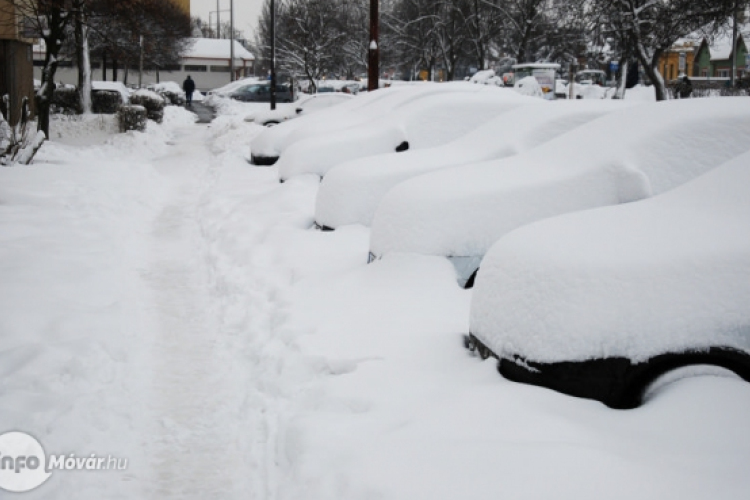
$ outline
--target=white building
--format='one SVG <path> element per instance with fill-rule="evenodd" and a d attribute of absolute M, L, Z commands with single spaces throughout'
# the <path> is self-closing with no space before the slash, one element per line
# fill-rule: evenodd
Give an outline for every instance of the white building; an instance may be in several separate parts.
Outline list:
<path fill-rule="evenodd" d="M 174 81 L 181 83 L 189 75 L 195 80 L 197 88 L 204 91 L 218 87 L 230 82 L 230 39 L 191 38 L 193 42 L 179 64 L 156 71 L 145 69 L 141 79 L 144 86 L 152 83 Z M 234 61 L 235 79 L 252 76 L 255 57 L 238 42 L 234 40 Z M 60 60 L 54 81 L 77 85 L 77 70 L 73 61 Z M 118 67 L 117 79 L 128 85 L 137 85 L 139 78 L 138 67 Z M 92 80 L 112 80 L 112 68 L 110 60 L 107 64 L 106 79 L 102 72 L 102 61 L 91 60 Z M 44 56 L 44 45 L 34 45 L 34 79 L 40 79 Z"/>

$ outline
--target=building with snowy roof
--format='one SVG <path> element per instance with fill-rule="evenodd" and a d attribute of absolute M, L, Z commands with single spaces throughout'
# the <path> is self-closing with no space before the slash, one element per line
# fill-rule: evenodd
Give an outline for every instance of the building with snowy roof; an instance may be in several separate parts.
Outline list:
<path fill-rule="evenodd" d="M 737 71 L 736 77 L 740 77 L 748 71 L 747 66 L 747 55 L 748 51 L 744 41 L 743 32 L 738 33 L 736 52 L 732 48 L 732 40 L 731 35 L 726 35 L 715 38 L 712 42 L 704 38 L 699 47 L 697 48 L 695 58 L 695 69 L 694 76 L 728 78 L 731 76 L 732 60 L 734 58 L 736 71 Z"/>
<path fill-rule="evenodd" d="M 196 83 L 197 89 L 206 91 L 226 84 L 231 81 L 231 55 L 232 47 L 229 39 L 192 38 L 188 49 L 183 55 L 179 64 L 164 67 L 159 69 L 145 68 L 142 77 L 142 85 L 146 85 L 168 81 L 175 81 L 181 84 L 189 74 Z M 92 80 L 119 80 L 127 85 L 138 84 L 139 67 L 116 68 L 112 61 L 107 61 L 107 67 L 102 69 L 102 62 L 91 60 Z M 252 75 L 255 57 L 237 41 L 233 41 L 234 47 L 234 66 L 235 80 Z M 60 60 L 54 81 L 68 84 L 77 85 L 77 70 L 74 61 Z M 45 49 L 43 44 L 36 44 L 34 48 L 34 74 L 36 79 L 40 79 L 44 59 Z"/>

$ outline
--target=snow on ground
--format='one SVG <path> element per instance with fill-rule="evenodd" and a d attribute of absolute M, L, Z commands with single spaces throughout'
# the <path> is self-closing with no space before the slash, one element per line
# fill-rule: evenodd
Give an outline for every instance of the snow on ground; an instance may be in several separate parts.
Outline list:
<path fill-rule="evenodd" d="M 221 115 L 211 126 L 197 125 L 186 111 L 169 107 L 163 125 L 150 124 L 146 133 L 107 134 L 102 117 L 53 122 L 52 140 L 44 145 L 33 166 L 0 169 L 1 339 L 0 430 L 24 430 L 39 438 L 48 453 L 108 454 L 129 459 L 127 471 L 59 471 L 26 498 L 75 499 L 334 499 L 630 498 L 663 499 L 743 498 L 750 487 L 746 466 L 750 457 L 750 386 L 732 378 L 704 377 L 682 380 L 659 388 L 645 407 L 626 412 L 501 379 L 491 363 L 471 358 L 461 346 L 460 335 L 468 331 L 470 292 L 457 288 L 451 266 L 443 258 L 393 255 L 367 266 L 368 229 L 352 225 L 328 234 L 311 230 L 318 180 L 303 176 L 279 185 L 275 167 L 251 167 L 246 160 L 249 141 L 261 128 L 243 121 L 246 110 Z"/>

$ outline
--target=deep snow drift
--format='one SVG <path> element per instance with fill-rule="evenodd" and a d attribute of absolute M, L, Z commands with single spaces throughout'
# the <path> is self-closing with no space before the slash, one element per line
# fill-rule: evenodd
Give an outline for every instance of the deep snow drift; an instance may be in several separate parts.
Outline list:
<path fill-rule="evenodd" d="M 150 125 L 146 133 L 115 134 L 107 117 L 54 121 L 52 137 L 31 166 L 0 169 L 1 296 L 0 307 L 0 430 L 24 430 L 39 438 L 48 453 L 108 454 L 129 459 L 127 471 L 55 471 L 49 481 L 24 497 L 31 499 L 360 499 L 552 498 L 581 499 L 744 498 L 750 486 L 746 465 L 750 460 L 750 387 L 732 378 L 706 377 L 681 380 L 658 389 L 643 409 L 615 412 L 601 405 L 502 380 L 492 362 L 480 363 L 460 347 L 461 334 L 468 332 L 470 292 L 456 287 L 452 268 L 443 258 L 393 255 L 367 266 L 368 229 L 352 225 L 328 234 L 311 230 L 318 180 L 301 177 L 280 185 L 276 168 L 255 168 L 247 163 L 249 140 L 264 129 L 242 121 L 257 106 L 226 102 L 212 125 L 196 125 L 184 110 L 168 108 L 163 126 Z"/>

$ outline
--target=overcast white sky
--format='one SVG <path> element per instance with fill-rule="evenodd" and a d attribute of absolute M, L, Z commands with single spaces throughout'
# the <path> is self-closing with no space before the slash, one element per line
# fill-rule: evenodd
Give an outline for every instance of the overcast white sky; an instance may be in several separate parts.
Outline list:
<path fill-rule="evenodd" d="M 235 25 L 236 29 L 243 31 L 246 37 L 250 39 L 254 37 L 258 17 L 260 13 L 264 0 L 234 0 Z M 217 10 L 217 1 L 219 4 L 219 10 L 225 10 L 228 12 L 221 12 L 220 16 L 222 24 L 229 19 L 230 0 L 195 0 L 191 0 L 191 16 L 199 17 L 208 23 L 209 19 L 209 12 Z M 216 13 L 210 15 L 210 22 L 215 25 L 216 21 Z"/>

